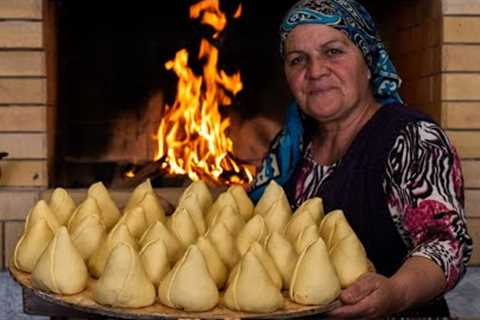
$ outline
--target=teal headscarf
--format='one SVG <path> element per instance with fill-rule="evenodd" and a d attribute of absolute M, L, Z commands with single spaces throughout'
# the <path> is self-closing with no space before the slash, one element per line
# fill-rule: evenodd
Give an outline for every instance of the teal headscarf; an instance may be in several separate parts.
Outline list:
<path fill-rule="evenodd" d="M 283 20 L 280 29 L 280 50 L 283 56 L 283 48 L 284 42 L 290 32 L 297 26 L 301 24 L 318 24 L 327 25 L 345 33 L 348 38 L 360 49 L 372 75 L 371 82 L 374 97 L 382 106 L 390 104 L 404 104 L 398 91 L 401 84 L 401 80 L 379 36 L 374 21 L 364 7 L 354 0 L 301 0 L 290 9 Z M 303 140 L 304 122 L 297 103 L 293 102 L 288 106 L 286 121 L 281 132 L 273 141 L 270 152 L 264 160 L 254 182 L 250 196 L 255 202 L 261 197 L 267 184 L 273 179 L 282 186 L 288 181 L 300 159 L 303 147 Z"/>

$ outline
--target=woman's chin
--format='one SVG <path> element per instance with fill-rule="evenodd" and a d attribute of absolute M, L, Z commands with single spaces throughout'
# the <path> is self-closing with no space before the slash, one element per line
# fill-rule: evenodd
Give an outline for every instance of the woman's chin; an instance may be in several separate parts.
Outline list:
<path fill-rule="evenodd" d="M 320 122 L 323 122 L 330 121 L 336 117 L 341 111 L 338 103 L 320 103 L 318 104 L 312 104 L 308 106 L 307 107 L 305 111 L 307 114 L 316 120 Z"/>

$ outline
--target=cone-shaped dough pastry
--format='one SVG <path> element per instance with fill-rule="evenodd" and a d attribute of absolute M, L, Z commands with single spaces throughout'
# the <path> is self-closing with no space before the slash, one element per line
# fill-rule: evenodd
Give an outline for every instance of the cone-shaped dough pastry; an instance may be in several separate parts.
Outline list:
<path fill-rule="evenodd" d="M 266 270 L 271 278 L 273 283 L 277 288 L 282 289 L 282 279 L 281 275 L 272 258 L 261 245 L 257 242 L 253 242 L 250 247 L 249 251 L 251 251 L 255 254 Z"/>
<path fill-rule="evenodd" d="M 322 199 L 318 197 L 314 197 L 307 200 L 295 211 L 295 215 L 300 213 L 305 210 L 308 210 L 310 214 L 316 223 L 317 223 L 324 217 L 323 201 Z"/>
<path fill-rule="evenodd" d="M 136 206 L 126 211 L 119 221 L 119 223 L 122 223 L 126 225 L 131 235 L 136 239 L 140 238 L 148 227 L 144 209 L 142 207 Z"/>
<path fill-rule="evenodd" d="M 232 235 L 225 226 L 222 222 L 218 222 L 208 231 L 206 235 L 214 246 L 217 252 L 222 260 L 230 270 L 233 268 L 240 258 L 234 239 Z"/>
<path fill-rule="evenodd" d="M 170 270 L 170 264 L 166 247 L 162 239 L 156 239 L 158 240 L 153 240 L 146 244 L 141 250 L 139 254 L 141 260 L 144 268 L 149 278 L 154 285 L 157 286 L 161 283 L 160 282 L 164 277 Z"/>
<path fill-rule="evenodd" d="M 342 210 L 333 210 L 327 214 L 321 222 L 319 226 L 319 234 L 323 239 L 327 246 L 330 252 L 332 247 L 342 239 L 346 237 L 353 232 L 347 220 L 346 219 Z"/>
<path fill-rule="evenodd" d="M 151 305 L 155 302 L 156 292 L 155 287 L 149 279 L 143 267 L 140 259 L 136 251 L 131 245 L 124 243 L 118 243 L 112 250 L 105 267 L 105 271 L 96 284 L 94 298 L 99 304 L 117 307 L 138 308 Z"/>
<path fill-rule="evenodd" d="M 45 219 L 40 219 L 33 223 L 31 221 L 27 224 L 26 229 L 16 245 L 14 253 L 14 264 L 17 269 L 27 272 L 32 272 L 39 258 L 53 237 L 55 231 L 49 227 Z"/>
<path fill-rule="evenodd" d="M 88 196 L 75 210 L 72 214 L 67 224 L 67 229 L 71 232 L 76 229 L 81 221 L 86 217 L 92 215 L 96 215 L 100 217 L 102 216 L 101 212 L 96 200 L 92 197 Z M 104 224 L 103 218 L 102 221 Z"/>
<path fill-rule="evenodd" d="M 131 195 L 128 200 L 124 210 L 128 210 L 136 206 L 143 200 L 145 196 L 148 192 L 154 193 L 154 191 L 151 184 L 150 179 L 146 179 L 143 183 L 139 184 L 133 191 Z"/>
<path fill-rule="evenodd" d="M 162 304 L 178 309 L 182 309 L 189 311 L 197 312 L 210 310 L 216 306 L 219 300 L 219 293 L 214 281 L 210 275 L 204 258 L 201 252 L 196 245 L 191 245 L 187 250 L 181 260 L 179 260 L 175 266 L 167 275 L 160 285 L 158 291 L 159 299 Z"/>
<path fill-rule="evenodd" d="M 331 263 L 328 254 L 326 246 L 322 238 L 318 238 L 316 242 L 313 243 L 302 252 L 298 260 L 293 274 L 289 291 L 290 299 L 298 303 L 306 305 L 326 305 L 333 301 L 340 293 L 341 289 L 339 280 L 336 274 L 335 269 Z"/>
<path fill-rule="evenodd" d="M 153 224 L 149 226 L 148 227 L 142 235 L 138 241 L 139 246 L 142 247 L 148 242 L 159 239 L 159 233 L 160 235 L 162 229 L 161 226 L 165 227 L 163 223 L 159 221 L 158 221 Z"/>
<path fill-rule="evenodd" d="M 71 197 L 65 189 L 61 188 L 56 188 L 53 192 L 51 196 L 48 204 L 50 208 L 55 215 L 60 225 L 65 225 L 72 214 L 76 207 L 75 203 Z"/>
<path fill-rule="evenodd" d="M 365 250 L 362 244 L 355 234 L 353 233 L 343 239 L 333 247 L 330 253 L 330 258 L 337 272 L 342 288 L 346 288 L 356 281 L 360 276 L 369 271 L 369 264 Z"/>
<path fill-rule="evenodd" d="M 67 230 L 64 226 L 57 230 L 54 237 L 39 259 L 32 273 L 32 286 L 39 289 L 53 292 L 58 294 L 69 295 L 81 292 L 86 288 L 88 276 L 87 268 L 83 259 L 73 244 Z"/>
<path fill-rule="evenodd" d="M 178 205 L 177 210 L 181 208 L 186 209 L 192 218 L 196 228 L 199 235 L 204 235 L 207 229 L 204 214 L 201 210 L 201 206 L 196 194 L 191 193 L 182 198 L 181 202 Z"/>
<path fill-rule="evenodd" d="M 284 300 L 279 288 L 274 285 L 270 277 L 260 261 L 253 252 L 249 251 L 243 256 L 238 268 L 231 282 L 226 290 L 224 297 L 224 302 L 228 308 L 239 311 L 254 312 L 261 312 L 263 313 L 272 312 L 283 307 Z"/>
<path fill-rule="evenodd" d="M 242 256 L 235 266 L 232 268 L 228 275 L 228 277 L 225 285 L 227 288 L 232 284 L 240 269 L 240 266 L 242 262 L 243 258 L 243 256 Z"/>
<path fill-rule="evenodd" d="M 139 241 L 140 246 L 145 246 L 149 241 L 161 239 L 164 243 L 166 247 L 169 259 L 172 264 L 181 258 L 185 250 L 185 248 L 177 238 L 159 221 L 149 227 L 142 236 Z"/>
<path fill-rule="evenodd" d="M 341 210 L 335 210 L 326 215 L 320 226 L 320 235 L 326 238 L 327 246 L 331 261 L 335 268 L 341 284 L 343 288 L 347 287 L 352 284 L 355 280 L 363 274 L 369 271 L 369 264 L 365 250 L 361 242 L 353 231 Z"/>
<path fill-rule="evenodd" d="M 287 290 L 290 286 L 291 279 L 294 271 L 298 256 L 290 242 L 280 234 L 276 232 L 274 232 L 265 239 L 265 246 L 266 250 L 272 258 L 282 278 L 282 287 Z"/>
<path fill-rule="evenodd" d="M 280 199 L 275 202 L 263 215 L 266 224 L 270 233 L 274 232 L 278 232 L 282 233 L 285 229 L 286 226 L 290 220 L 292 216 L 292 212 L 290 207 L 287 202 Z"/>
<path fill-rule="evenodd" d="M 284 202 L 283 207 L 289 207 L 289 203 L 286 195 L 282 187 L 272 180 L 266 188 L 264 193 L 258 202 L 254 210 L 254 214 L 264 215 L 272 205 L 278 201 Z"/>
<path fill-rule="evenodd" d="M 187 210 L 183 208 L 175 211 L 168 221 L 167 224 L 169 228 L 172 232 L 180 241 L 184 247 L 188 247 L 189 245 L 194 243 L 198 237 L 198 234 L 196 226 Z"/>
<path fill-rule="evenodd" d="M 220 257 L 208 238 L 204 236 L 198 238 L 196 245 L 202 253 L 207 265 L 208 270 L 218 289 L 223 288 L 228 274 L 228 269 L 222 261 Z"/>
<path fill-rule="evenodd" d="M 60 226 L 61 226 L 57 219 L 55 215 L 51 210 L 46 201 L 40 199 L 30 211 L 26 219 L 25 226 L 25 231 L 30 224 L 34 224 L 38 221 L 43 219 L 54 233 Z"/>
<path fill-rule="evenodd" d="M 84 260 L 88 260 L 93 253 L 97 250 L 104 241 L 107 235 L 106 228 L 98 214 L 92 214 L 84 217 L 70 232 L 72 241 L 77 250 Z"/>
<path fill-rule="evenodd" d="M 231 193 L 235 200 L 238 206 L 240 215 L 244 218 L 245 221 L 248 221 L 253 216 L 254 210 L 254 205 L 253 203 L 242 186 L 238 185 L 234 185 L 230 187 L 229 187 L 227 191 L 227 192 Z"/>
<path fill-rule="evenodd" d="M 117 206 L 112 199 L 108 191 L 102 182 L 98 182 L 91 185 L 88 190 L 88 196 L 92 197 L 96 200 L 101 212 L 101 217 L 108 231 L 117 223 L 121 216 L 120 211 Z"/>
<path fill-rule="evenodd" d="M 147 192 L 142 200 L 139 202 L 138 206 L 143 208 L 147 224 L 149 226 L 153 224 L 157 221 L 164 223 L 166 222 L 165 212 L 158 198 L 154 192 Z"/>
<path fill-rule="evenodd" d="M 226 205 L 219 211 L 218 211 L 216 215 L 211 222 L 211 226 L 221 221 L 233 236 L 236 236 L 244 226 L 245 222 L 242 217 L 235 208 L 231 207 L 230 205 Z"/>
<path fill-rule="evenodd" d="M 88 261 L 88 268 L 91 275 L 97 278 L 101 276 L 105 268 L 106 263 L 109 256 L 112 250 L 118 243 L 123 242 L 132 246 L 136 251 L 137 247 L 135 240 L 128 230 L 127 226 L 122 223 L 116 225 L 109 233 L 105 239 L 96 252 L 92 255 Z"/>
<path fill-rule="evenodd" d="M 303 210 L 294 214 L 290 220 L 285 228 L 285 236 L 290 242 L 295 243 L 298 236 L 305 228 L 311 225 L 317 225 L 314 219 L 308 210 Z"/>
<path fill-rule="evenodd" d="M 298 254 L 302 254 L 300 253 L 307 247 L 314 242 L 319 238 L 318 228 L 315 224 L 307 227 L 298 235 L 296 240 L 295 243 L 295 249 Z"/>
<path fill-rule="evenodd" d="M 227 192 L 222 192 L 210 208 L 206 216 L 206 221 L 208 226 L 212 226 L 213 221 L 216 216 L 222 211 L 224 207 L 229 206 L 230 206 L 238 213 L 239 209 L 235 199 L 232 194 Z"/>
<path fill-rule="evenodd" d="M 236 240 L 236 244 L 240 254 L 243 255 L 247 251 L 251 244 L 255 241 L 262 243 L 268 234 L 268 230 L 265 222 L 263 217 L 259 215 L 256 215 L 248 221 L 238 235 Z"/>
<path fill-rule="evenodd" d="M 201 181 L 196 181 L 190 184 L 184 192 L 180 198 L 179 203 L 183 202 L 183 198 L 191 194 L 195 194 L 197 196 L 200 207 L 203 213 L 207 212 L 212 205 L 213 201 L 213 198 L 208 187 L 205 182 L 200 180 Z"/>

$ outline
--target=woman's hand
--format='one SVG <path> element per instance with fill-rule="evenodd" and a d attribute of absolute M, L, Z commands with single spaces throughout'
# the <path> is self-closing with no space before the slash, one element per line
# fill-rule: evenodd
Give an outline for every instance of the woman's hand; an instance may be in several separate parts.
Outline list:
<path fill-rule="evenodd" d="M 371 318 L 376 318 L 400 311 L 404 309 L 405 302 L 403 290 L 393 280 L 376 273 L 367 273 L 362 276 L 354 283 L 343 291 L 339 297 L 340 300 L 344 305 L 328 313 L 328 317 L 349 318 L 356 318 L 360 317 Z"/>
<path fill-rule="evenodd" d="M 444 293 L 446 288 L 446 280 L 442 269 L 435 263 L 429 259 L 422 257 L 416 257 L 414 256 L 407 259 L 396 273 L 392 277 L 388 278 L 376 273 L 368 273 L 362 276 L 349 287 L 342 292 L 339 298 L 344 305 L 330 312 L 328 316 L 346 318 L 356 317 L 375 318 L 382 317 L 386 315 L 403 311 L 413 306 L 419 305 L 430 301 Z"/>

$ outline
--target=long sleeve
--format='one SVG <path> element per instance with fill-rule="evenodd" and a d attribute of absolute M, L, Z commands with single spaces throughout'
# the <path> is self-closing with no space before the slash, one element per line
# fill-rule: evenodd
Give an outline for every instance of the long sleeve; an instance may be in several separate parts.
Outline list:
<path fill-rule="evenodd" d="M 418 122 L 408 125 L 399 135 L 387 160 L 384 188 L 388 198 L 388 205 L 394 222 L 409 251 L 409 256 L 422 256 L 430 259 L 439 265 L 444 272 L 447 282 L 447 290 L 453 288 L 464 274 L 466 265 L 471 255 L 472 249 L 472 241 L 467 231 L 464 208 L 463 181 L 459 157 L 442 129 L 436 125 L 428 122 Z"/>

